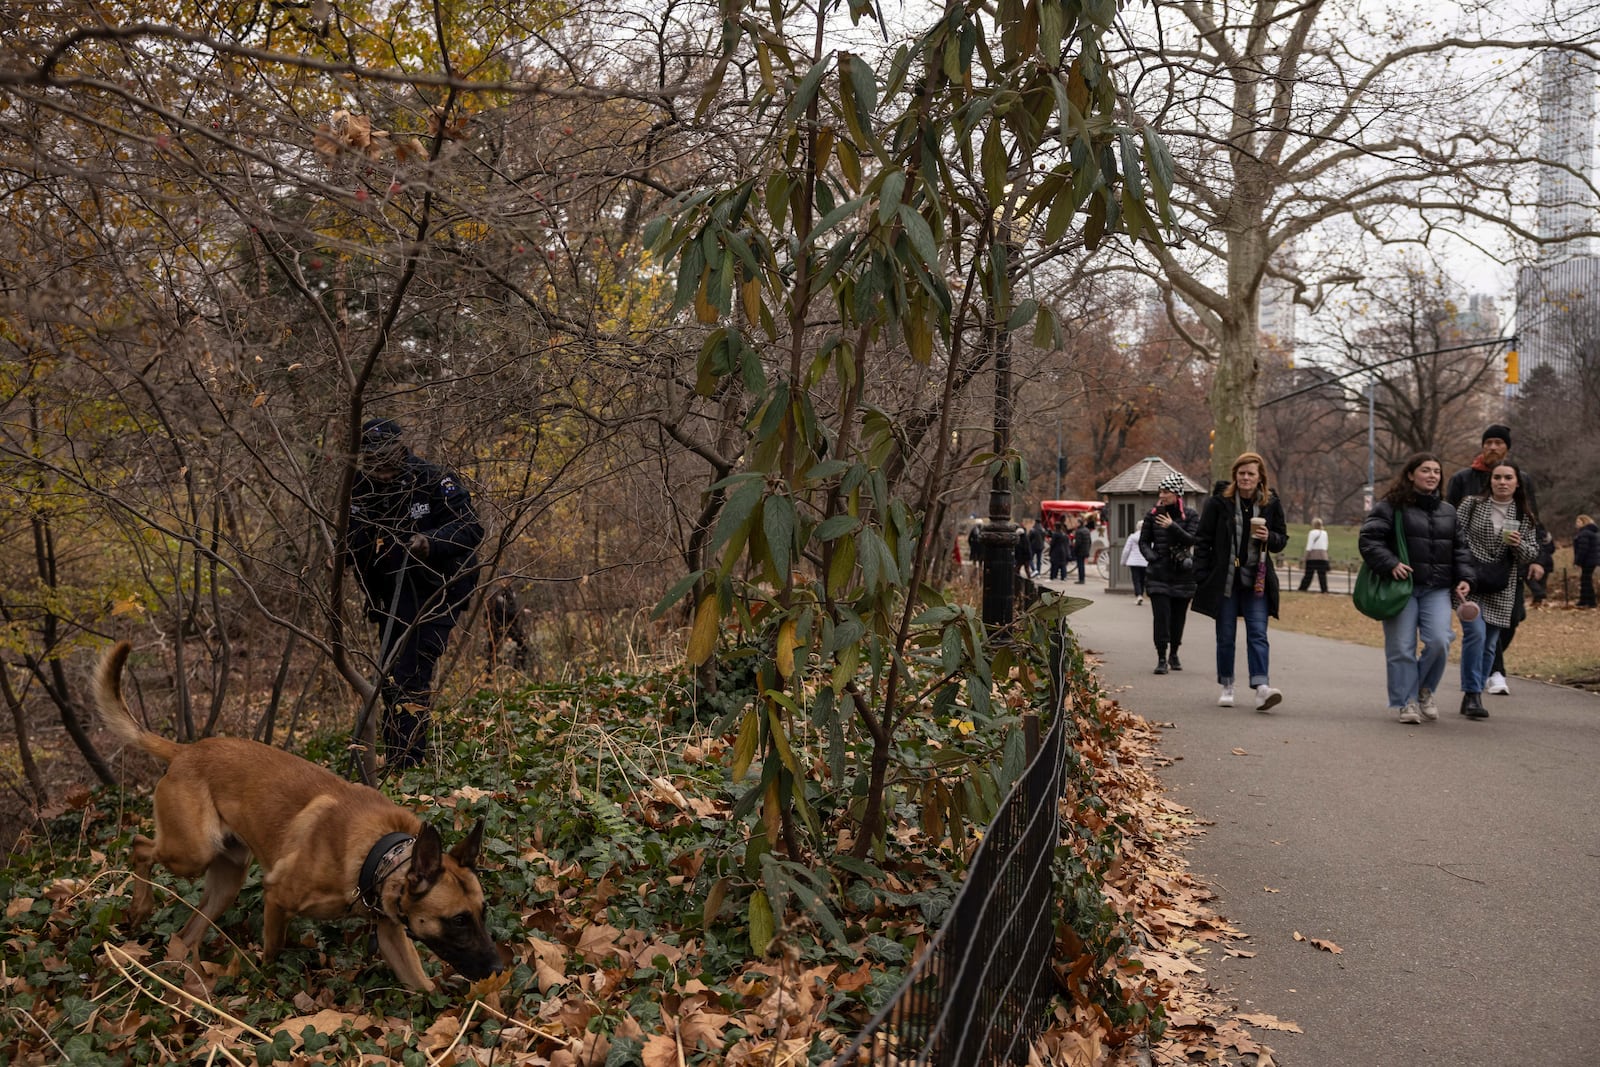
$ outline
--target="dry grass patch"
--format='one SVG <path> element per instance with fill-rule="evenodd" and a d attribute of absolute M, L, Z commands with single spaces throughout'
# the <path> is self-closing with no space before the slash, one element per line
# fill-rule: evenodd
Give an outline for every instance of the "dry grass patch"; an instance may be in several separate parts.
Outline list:
<path fill-rule="evenodd" d="M 1508 665 L 1514 675 L 1589 688 L 1600 688 L 1600 612 L 1546 606 L 1532 612 L 1519 627 Z M 1281 619 L 1273 622 L 1274 627 L 1376 647 L 1383 646 L 1381 624 L 1360 615 L 1347 595 L 1286 592 L 1281 595 Z M 1452 661 L 1458 661 L 1460 624 L 1456 624 L 1458 639 L 1452 646 Z"/>

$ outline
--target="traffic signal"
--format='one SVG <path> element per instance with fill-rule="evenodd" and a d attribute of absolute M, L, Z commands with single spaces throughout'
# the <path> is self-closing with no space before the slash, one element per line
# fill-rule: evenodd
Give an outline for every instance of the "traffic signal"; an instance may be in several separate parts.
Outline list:
<path fill-rule="evenodd" d="M 1519 354 L 1517 350 L 1511 349 L 1506 354 L 1504 383 L 1515 385 L 1520 383 L 1520 371 Z"/>

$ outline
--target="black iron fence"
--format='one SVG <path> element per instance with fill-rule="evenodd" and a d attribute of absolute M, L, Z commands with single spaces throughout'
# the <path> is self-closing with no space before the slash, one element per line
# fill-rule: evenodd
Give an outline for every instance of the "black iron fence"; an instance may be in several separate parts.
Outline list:
<path fill-rule="evenodd" d="M 1064 784 L 1069 715 L 1064 714 L 1068 637 L 1065 622 L 1058 623 L 1049 642 L 1053 693 L 1050 723 L 1026 769 L 1003 800 L 981 842 L 947 920 L 885 1008 L 873 1018 L 852 1046 L 832 1061 L 832 1067 L 867 1064 L 926 1065 L 933 1067 L 1026 1063 L 1030 1043 L 1044 1028 L 1055 982 L 1050 966 L 1056 923 L 1051 862 L 1060 836 L 1059 805 Z"/>

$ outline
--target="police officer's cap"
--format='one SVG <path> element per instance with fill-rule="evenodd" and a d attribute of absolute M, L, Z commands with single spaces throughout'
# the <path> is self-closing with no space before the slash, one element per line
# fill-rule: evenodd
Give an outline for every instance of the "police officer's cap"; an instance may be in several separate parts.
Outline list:
<path fill-rule="evenodd" d="M 390 418 L 371 418 L 363 424 L 361 438 L 361 449 L 366 452 L 373 452 L 385 450 L 399 443 L 402 436 L 402 429 L 398 422 Z"/>

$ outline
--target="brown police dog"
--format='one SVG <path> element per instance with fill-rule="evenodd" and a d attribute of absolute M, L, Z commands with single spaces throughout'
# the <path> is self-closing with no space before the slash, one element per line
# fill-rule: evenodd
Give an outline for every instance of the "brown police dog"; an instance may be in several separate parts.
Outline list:
<path fill-rule="evenodd" d="M 482 979 L 501 970 L 501 955 L 484 925 L 484 896 L 474 870 L 482 840 L 483 820 L 446 855 L 438 832 L 373 788 L 345 781 L 328 770 L 276 748 L 246 740 L 221 737 L 183 744 L 153 734 L 136 723 L 122 695 L 120 678 L 132 646 L 123 641 L 104 656 L 96 673 L 95 692 L 99 722 L 126 744 L 135 744 L 168 765 L 154 792 L 156 839 L 134 836 L 132 852 L 135 883 L 129 921 L 139 924 L 152 912 L 151 866 L 158 861 L 180 877 L 206 876 L 200 907 L 179 934 L 171 955 L 195 952 L 207 929 L 238 896 L 252 855 L 263 866 L 265 958 L 270 961 L 284 946 L 288 918 L 298 915 L 324 920 L 365 913 L 375 917 L 380 952 L 407 987 L 432 990 L 412 939 L 419 939 L 470 980 Z"/>

